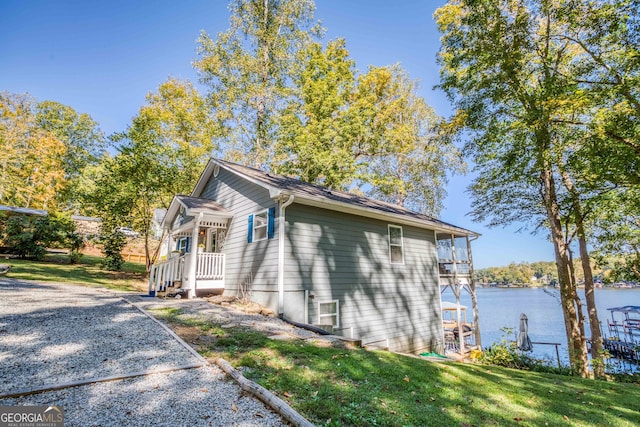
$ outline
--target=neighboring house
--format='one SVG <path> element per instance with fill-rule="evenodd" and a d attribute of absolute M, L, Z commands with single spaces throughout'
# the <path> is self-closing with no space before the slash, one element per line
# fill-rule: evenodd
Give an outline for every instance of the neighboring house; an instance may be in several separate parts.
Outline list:
<path fill-rule="evenodd" d="M 76 232 L 81 235 L 82 235 L 84 239 L 90 239 L 99 235 L 102 223 L 102 218 L 84 216 L 78 215 L 72 215 L 71 218 L 74 222 L 76 226 Z"/>
<path fill-rule="evenodd" d="M 333 190 L 212 158 L 200 178 L 191 196 L 175 195 L 162 224 L 170 237 L 164 244 L 173 257 L 153 267 L 150 279 L 150 291 L 162 290 L 165 285 L 178 281 L 192 296 L 215 293 L 249 297 L 284 317 L 297 322 L 322 326 L 346 337 L 361 339 L 364 344 L 380 345 L 401 352 L 444 351 L 440 293 L 447 285 L 458 292 L 464 287 L 473 289 L 469 240 L 478 237 L 476 233 L 394 205 L 347 193 Z"/>
<path fill-rule="evenodd" d="M 162 233 L 163 231 L 162 226 L 162 222 L 165 216 L 167 211 L 166 209 L 156 208 L 154 211 L 152 220 L 151 225 L 151 235 L 154 239 L 159 240 L 162 238 Z"/>
<path fill-rule="evenodd" d="M 32 216 L 48 216 L 48 212 L 45 210 L 41 210 L 28 208 L 18 207 L 12 206 L 0 205 L 0 211 L 3 211 L 9 214 L 14 214 Z"/>

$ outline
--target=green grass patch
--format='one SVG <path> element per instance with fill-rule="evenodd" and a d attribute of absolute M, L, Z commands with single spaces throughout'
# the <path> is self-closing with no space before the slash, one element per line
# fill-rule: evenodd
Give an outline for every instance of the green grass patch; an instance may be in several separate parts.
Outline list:
<path fill-rule="evenodd" d="M 144 264 L 125 263 L 122 270 L 117 272 L 104 270 L 101 266 L 102 258 L 88 255 L 84 255 L 79 263 L 70 265 L 68 255 L 48 254 L 43 261 L 38 261 L 15 259 L 0 260 L 1 264 L 10 264 L 12 268 L 6 277 L 21 280 L 28 280 L 44 282 L 54 282 L 106 287 L 110 289 L 129 291 L 147 291 L 147 282 Z"/>
<path fill-rule="evenodd" d="M 262 333 L 243 327 L 226 328 L 186 314 L 176 309 L 155 310 L 156 315 L 171 324 L 194 329 L 191 336 L 206 337 L 198 340 L 197 350 L 206 357 L 223 357 L 237 367 L 245 367 L 245 375 L 276 394 L 315 424 L 333 426 L 405 426 L 409 425 L 432 426 L 640 426 L 640 386 L 636 384 L 622 384 L 473 364 L 437 363 L 391 353 L 318 346 L 298 340 L 290 341 L 270 340 Z"/>

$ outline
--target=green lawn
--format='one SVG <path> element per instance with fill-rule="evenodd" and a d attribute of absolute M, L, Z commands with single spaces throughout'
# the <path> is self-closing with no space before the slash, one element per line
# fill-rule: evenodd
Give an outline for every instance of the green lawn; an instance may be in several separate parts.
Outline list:
<path fill-rule="evenodd" d="M 169 323 L 206 357 L 223 357 L 237 367 L 245 367 L 244 374 L 287 401 L 304 416 L 318 425 L 391 426 L 417 425 L 423 426 L 640 426 L 640 385 L 599 381 L 471 364 L 437 363 L 391 353 L 318 346 L 298 340 L 292 341 L 269 340 L 263 333 L 240 327 L 225 329 L 216 324 L 186 316 L 176 309 L 154 311 L 155 315 Z"/>
<path fill-rule="evenodd" d="M 36 261 L 16 259 L 0 259 L 0 264 L 10 264 L 12 268 L 6 277 L 15 279 L 88 285 L 92 286 L 100 286 L 112 289 L 130 291 L 146 291 L 147 287 L 145 264 L 125 263 L 122 270 L 118 272 L 106 271 L 99 266 L 103 258 L 85 255 L 78 264 L 69 264 L 68 256 L 53 254 L 48 256 L 42 261 Z"/>
<path fill-rule="evenodd" d="M 167 322 L 205 357 L 223 357 L 237 367 L 244 367 L 244 374 L 286 400 L 304 416 L 318 425 L 391 426 L 417 425 L 429 426 L 640 426 L 640 383 L 624 384 L 469 364 L 436 363 L 392 353 L 319 346 L 298 340 L 290 341 L 269 340 L 263 333 L 244 327 L 224 328 L 217 324 L 187 316 L 175 309 L 155 310 L 155 315 Z M 126 263 L 123 272 L 108 272 L 100 269 L 100 258 L 85 256 L 80 264 L 70 265 L 65 256 L 52 255 L 42 262 L 9 259 L 0 262 L 14 266 L 7 277 L 18 279 L 71 283 L 125 290 L 147 290 L 143 265 Z"/>

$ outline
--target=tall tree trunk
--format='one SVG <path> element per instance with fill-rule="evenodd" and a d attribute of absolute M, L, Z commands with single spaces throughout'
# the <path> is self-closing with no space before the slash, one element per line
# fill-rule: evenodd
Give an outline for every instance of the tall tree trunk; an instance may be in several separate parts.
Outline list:
<path fill-rule="evenodd" d="M 587 352 L 587 345 L 585 336 L 584 321 L 584 316 L 582 308 L 582 302 L 579 297 L 577 293 L 577 283 L 574 264 L 573 252 L 570 246 L 570 239 L 565 238 L 565 246 L 567 251 L 568 257 L 568 265 L 570 276 L 570 280 L 571 286 L 573 290 L 574 296 L 574 302 L 577 316 L 577 320 L 581 338 L 583 351 L 586 355 Z"/>
<path fill-rule="evenodd" d="M 258 37 L 258 50 L 262 51 L 262 57 L 258 59 L 260 63 L 260 69 L 259 71 L 261 83 L 261 92 L 258 98 L 258 103 L 256 109 L 256 136 L 255 145 L 253 148 L 253 161 L 249 163 L 254 167 L 260 169 L 264 166 L 266 159 L 267 133 L 266 135 L 267 126 L 266 121 L 267 117 L 268 87 L 269 78 L 270 74 L 269 69 L 270 59 L 268 34 L 269 20 L 269 0 L 263 0 L 263 6 L 262 29 L 264 33 L 264 38 Z"/>
<path fill-rule="evenodd" d="M 585 285 L 585 297 L 590 327 L 591 337 L 591 355 L 594 374 L 595 378 L 604 378 L 603 340 L 600 327 L 600 323 L 595 302 L 595 289 L 589 255 L 582 222 L 578 224 L 578 239 L 580 255 L 584 273 Z"/>
<path fill-rule="evenodd" d="M 595 289 L 589 254 L 587 247 L 586 234 L 584 226 L 585 215 L 580 204 L 578 195 L 573 181 L 567 173 L 563 170 L 562 175 L 563 181 L 571 196 L 579 248 L 581 262 L 583 269 L 584 275 L 585 297 L 590 328 L 592 365 L 595 378 L 604 378 L 603 340 L 600 328 L 600 323 L 595 302 Z"/>
<path fill-rule="evenodd" d="M 576 291 L 571 281 L 568 267 L 569 263 L 566 244 L 564 238 L 557 200 L 557 195 L 553 173 L 550 167 L 544 167 L 540 174 L 542 189 L 542 194 L 545 207 L 555 254 L 564 320 L 567 337 L 570 363 L 576 373 L 585 378 L 589 376 L 588 361 L 584 343 L 584 338 L 580 331 L 575 304 Z"/>
<path fill-rule="evenodd" d="M 580 333 L 582 350 L 584 354 L 588 354 L 584 323 L 584 315 L 582 307 L 582 302 L 577 292 L 577 283 L 574 264 L 573 251 L 570 246 L 570 239 L 566 238 L 565 245 L 568 255 L 571 286 L 573 290 L 575 307 L 577 315 L 577 320 Z"/>

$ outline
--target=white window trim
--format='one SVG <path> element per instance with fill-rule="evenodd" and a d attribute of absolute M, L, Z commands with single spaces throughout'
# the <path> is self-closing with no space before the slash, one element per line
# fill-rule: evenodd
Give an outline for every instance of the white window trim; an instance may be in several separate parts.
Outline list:
<path fill-rule="evenodd" d="M 183 237 L 178 240 L 178 241 L 176 249 L 182 253 L 186 253 L 187 245 L 187 237 Z"/>
<path fill-rule="evenodd" d="M 268 232 L 269 216 L 268 209 L 266 210 L 260 211 L 252 214 L 253 216 L 252 243 L 262 241 L 268 239 Z M 264 214 L 266 220 L 264 225 L 257 226 L 256 216 Z M 256 239 L 256 229 L 263 227 L 265 231 L 264 234 L 264 238 Z"/>
<path fill-rule="evenodd" d="M 336 320 L 336 324 L 332 326 L 336 328 L 340 328 L 340 307 L 339 300 L 335 299 L 336 300 L 327 300 L 318 302 L 318 324 L 323 326 L 322 319 L 324 317 L 331 317 L 331 318 L 335 316 Z M 321 308 L 320 308 L 322 304 L 333 304 L 334 302 L 336 306 L 336 310 L 335 314 L 321 314 Z"/>
<path fill-rule="evenodd" d="M 401 226 L 389 224 L 388 227 L 388 234 L 389 254 L 389 258 L 390 264 L 399 265 L 404 265 L 404 244 L 403 227 Z M 400 244 L 392 244 L 391 239 L 391 228 L 396 228 L 400 230 Z M 402 259 L 401 261 L 393 261 L 392 256 L 392 247 L 400 247 L 401 251 Z"/>

